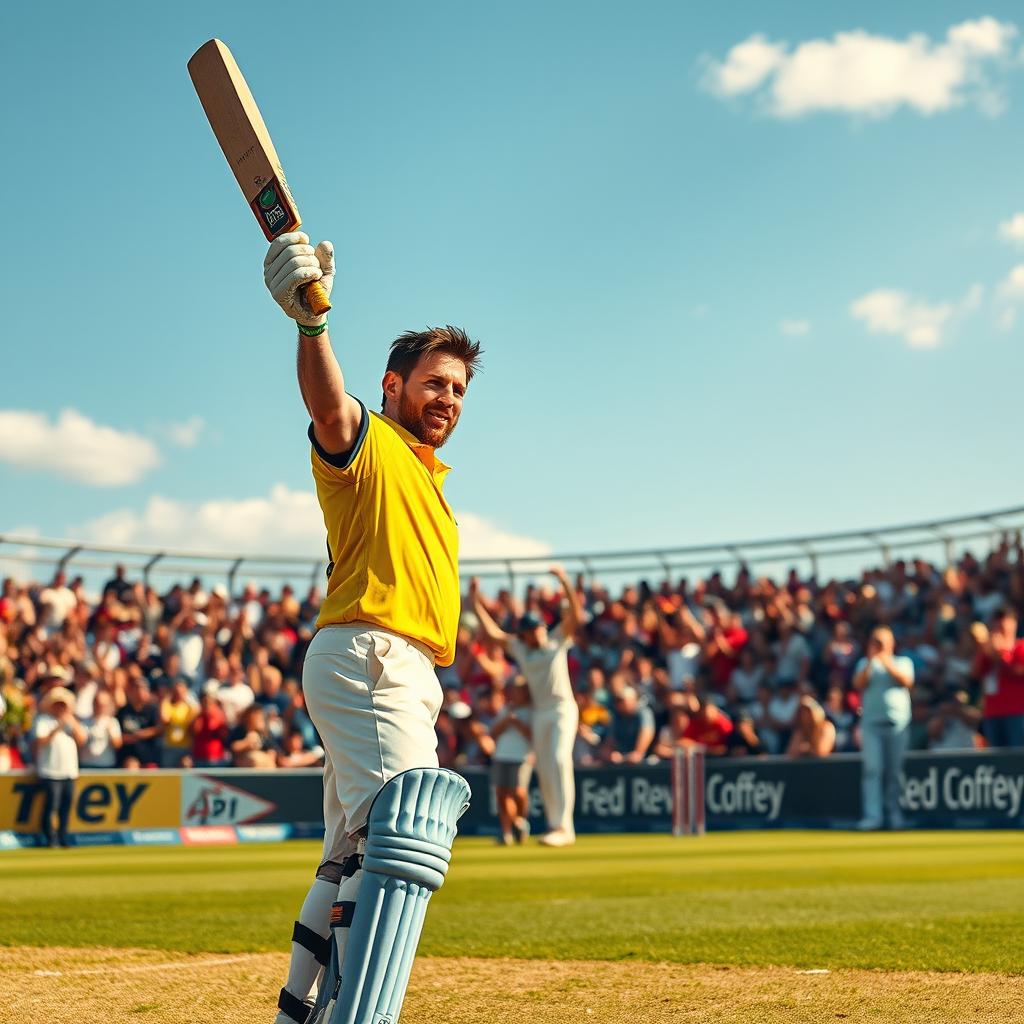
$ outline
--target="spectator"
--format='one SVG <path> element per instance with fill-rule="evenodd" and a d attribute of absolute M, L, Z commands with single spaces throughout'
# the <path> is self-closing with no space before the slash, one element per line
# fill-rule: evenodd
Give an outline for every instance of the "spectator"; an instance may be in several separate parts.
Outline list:
<path fill-rule="evenodd" d="M 714 756 L 724 756 L 727 752 L 729 739 L 733 731 L 733 722 L 712 700 L 693 697 L 690 702 L 693 710 L 683 736 L 687 743 L 703 746 L 707 754 Z"/>
<path fill-rule="evenodd" d="M 518 676 L 508 687 L 508 703 L 495 719 L 490 731 L 494 746 L 491 764 L 491 782 L 495 789 L 500 831 L 500 841 L 506 845 L 516 842 L 522 843 L 530 832 L 528 817 L 528 787 L 533 768 L 531 750 L 532 742 L 530 692 L 524 677 Z"/>
<path fill-rule="evenodd" d="M 122 745 L 122 734 L 120 724 L 115 714 L 114 699 L 107 690 L 99 690 L 93 700 L 91 717 L 84 719 L 82 723 L 87 735 L 80 754 L 80 767 L 93 768 L 114 768 L 117 763 L 117 754 Z"/>
<path fill-rule="evenodd" d="M 749 713 L 741 711 L 734 723 L 734 730 L 727 738 L 727 755 L 732 756 L 760 756 L 766 753 L 765 747 L 758 733 L 754 719 Z"/>
<path fill-rule="evenodd" d="M 198 712 L 191 700 L 187 682 L 184 677 L 179 676 L 174 679 L 169 692 L 160 703 L 160 719 L 162 730 L 160 749 L 161 766 L 165 768 L 178 768 L 193 746 L 190 730 L 191 723 L 197 716 Z"/>
<path fill-rule="evenodd" d="M 159 709 L 152 695 L 147 681 L 141 677 L 129 683 L 127 690 L 127 702 L 117 713 L 123 741 L 118 756 L 120 767 L 138 766 L 148 768 L 158 767 L 160 760 L 159 738 L 162 732 Z"/>
<path fill-rule="evenodd" d="M 800 703 L 800 696 L 795 679 L 788 675 L 784 675 L 779 678 L 777 688 L 766 705 L 767 714 L 762 732 L 772 754 L 781 754 L 788 748 Z"/>
<path fill-rule="evenodd" d="M 228 744 L 235 767 L 256 768 L 270 768 L 276 766 L 277 748 L 267 726 L 266 716 L 263 708 L 253 704 L 244 711 L 240 723 L 228 734 Z"/>
<path fill-rule="evenodd" d="M 891 829 L 903 828 L 903 818 L 899 807 L 901 770 L 907 746 L 911 712 L 910 690 L 914 682 L 914 669 L 911 659 L 894 655 L 895 643 L 892 631 L 887 627 L 879 627 L 873 630 L 867 646 L 867 654 L 857 665 L 853 681 L 854 688 L 863 692 L 861 732 L 862 738 L 862 818 L 858 826 L 863 830 L 878 830 L 887 822 Z"/>
<path fill-rule="evenodd" d="M 672 758 L 676 750 L 684 748 L 687 744 L 686 731 L 690 723 L 689 707 L 681 702 L 676 702 L 670 706 L 668 723 L 659 731 L 657 739 L 653 749 L 653 754 L 659 758 L 667 760 Z"/>
<path fill-rule="evenodd" d="M 87 739 L 86 731 L 73 715 L 74 693 L 62 686 L 57 686 L 47 692 L 40 703 L 40 713 L 33 726 L 32 750 L 35 760 L 37 774 L 44 787 L 44 799 L 41 828 L 44 846 L 53 846 L 55 841 L 62 847 L 70 845 L 68 832 L 74 782 L 79 772 L 78 749 Z M 57 816 L 57 828 L 55 834 L 53 824 L 54 811 Z"/>
<path fill-rule="evenodd" d="M 955 689 L 947 693 L 946 697 L 937 704 L 927 726 L 929 739 L 928 748 L 932 750 L 950 751 L 975 749 L 979 744 L 980 736 L 978 731 L 982 718 L 982 712 L 971 704 L 968 692 L 964 689 Z"/>
<path fill-rule="evenodd" d="M 578 765 L 588 765 L 596 763 L 600 760 L 601 750 L 609 729 L 611 718 L 608 708 L 598 700 L 595 692 L 590 683 L 582 683 L 576 696 L 579 713 L 578 733 L 573 753 L 574 763 Z"/>
<path fill-rule="evenodd" d="M 825 713 L 835 729 L 835 751 L 845 753 L 857 750 L 854 737 L 858 717 L 850 707 L 847 695 L 842 685 L 837 683 L 829 686 L 825 700 Z"/>
<path fill-rule="evenodd" d="M 126 569 L 124 565 L 118 564 L 115 568 L 114 576 L 103 585 L 102 593 L 112 592 L 118 601 L 125 602 L 132 590 L 132 586 L 126 577 Z"/>
<path fill-rule="evenodd" d="M 741 650 L 738 663 L 730 675 L 727 693 L 730 703 L 749 708 L 756 703 L 758 690 L 765 680 L 765 668 L 763 663 L 758 663 L 755 653 L 748 645 Z"/>
<path fill-rule="evenodd" d="M 325 751 L 319 744 L 311 749 L 304 747 L 302 734 L 295 732 L 290 732 L 284 739 L 282 749 L 277 758 L 277 766 L 283 768 L 304 768 L 322 765 L 324 761 Z"/>
<path fill-rule="evenodd" d="M 191 753 L 192 760 L 195 767 L 216 767 L 224 765 L 228 761 L 225 744 L 228 734 L 227 719 L 217 699 L 218 687 L 215 682 L 207 682 L 204 687 L 198 712 L 189 727 L 192 742 Z"/>
<path fill-rule="evenodd" d="M 1024 641 L 1017 638 L 1018 614 L 1009 608 L 1000 608 L 993 616 L 989 638 L 983 649 L 984 665 L 984 699 L 982 728 L 989 747 L 1024 747 Z"/>
<path fill-rule="evenodd" d="M 810 648 L 806 639 L 787 619 L 779 623 L 777 648 L 778 664 L 777 673 L 779 683 L 798 684 L 806 680 L 810 665 Z"/>
<path fill-rule="evenodd" d="M 180 660 L 180 671 L 193 687 L 200 683 L 200 672 L 207 653 L 207 639 L 203 628 L 208 622 L 207 617 L 201 612 L 194 610 L 194 596 L 184 595 L 181 611 L 170 621 L 170 629 L 174 637 L 174 649 Z"/>
<path fill-rule="evenodd" d="M 604 746 L 605 758 L 613 764 L 635 764 L 643 761 L 655 737 L 655 720 L 650 708 L 640 704 L 637 691 L 630 686 L 625 686 L 615 697 L 611 727 Z"/>
<path fill-rule="evenodd" d="M 824 757 L 832 753 L 835 748 L 836 738 L 836 729 L 833 723 L 828 719 L 822 706 L 811 697 L 804 695 L 800 700 L 794 726 L 786 752 L 788 757 Z"/>
<path fill-rule="evenodd" d="M 76 597 L 72 591 L 66 584 L 66 577 L 63 571 L 58 571 L 55 575 L 51 585 L 40 592 L 38 600 L 40 607 L 40 623 L 50 631 L 55 632 L 61 629 L 78 602 Z"/>
<path fill-rule="evenodd" d="M 239 722 L 243 714 L 255 700 L 255 694 L 246 681 L 244 671 L 240 664 L 228 668 L 228 680 L 218 687 L 217 698 L 224 712 L 229 727 L 234 728 Z"/>

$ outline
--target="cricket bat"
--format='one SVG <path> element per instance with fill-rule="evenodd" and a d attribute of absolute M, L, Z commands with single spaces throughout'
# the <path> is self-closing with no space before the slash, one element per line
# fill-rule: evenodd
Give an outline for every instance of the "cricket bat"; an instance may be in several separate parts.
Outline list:
<path fill-rule="evenodd" d="M 211 39 L 200 47 L 188 62 L 188 71 L 213 131 L 244 195 L 268 240 L 299 227 L 301 220 L 270 135 L 250 90 L 228 47 L 218 39 Z M 326 313 L 331 307 L 328 294 L 317 280 L 305 287 L 303 298 L 316 315 Z"/>

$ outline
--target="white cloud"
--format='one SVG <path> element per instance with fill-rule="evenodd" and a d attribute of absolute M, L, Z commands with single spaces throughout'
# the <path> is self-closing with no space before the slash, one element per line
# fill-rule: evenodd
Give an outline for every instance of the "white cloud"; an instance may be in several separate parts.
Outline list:
<path fill-rule="evenodd" d="M 934 41 L 921 32 L 901 40 L 857 30 L 836 33 L 831 39 L 810 39 L 793 47 L 755 34 L 732 48 L 723 61 L 707 58 L 702 84 L 707 91 L 724 98 L 755 94 L 772 116 L 790 118 L 823 111 L 881 117 L 905 106 L 926 116 L 972 103 L 989 116 L 1001 112 L 1003 102 L 997 79 L 1011 63 L 1012 43 L 1019 31 L 1014 24 L 985 17 L 951 26 L 943 41 Z"/>
<path fill-rule="evenodd" d="M 996 327 L 1003 332 L 1009 332 L 1017 323 L 1020 306 L 1024 303 L 1024 264 L 1019 264 L 1014 267 L 996 289 Z"/>
<path fill-rule="evenodd" d="M 1008 219 L 999 225 L 999 235 L 1002 240 L 1017 244 L 1024 244 L 1024 213 L 1018 212 Z"/>
<path fill-rule="evenodd" d="M 1012 269 L 1007 277 L 999 287 L 1000 296 L 1010 301 L 1019 301 L 1024 299 L 1024 264 L 1019 264 Z"/>
<path fill-rule="evenodd" d="M 142 509 L 121 508 L 72 529 L 73 537 L 114 545 L 141 545 L 220 553 L 264 553 L 315 557 L 324 549 L 324 522 L 313 491 L 293 491 L 278 483 L 267 496 L 236 499 L 214 499 L 203 502 L 185 502 L 157 495 L 150 497 Z"/>
<path fill-rule="evenodd" d="M 216 499 L 196 503 L 180 501 L 153 495 L 141 510 L 122 508 L 70 529 L 69 534 L 78 539 L 113 545 L 135 545 L 226 554 L 275 554 L 317 558 L 325 553 L 325 529 L 322 513 L 313 491 L 294 490 L 277 483 L 266 496 Z M 460 544 L 462 557 L 543 556 L 551 550 L 542 542 L 506 531 L 475 514 L 459 512 Z"/>
<path fill-rule="evenodd" d="M 135 482 L 161 461 L 158 451 L 152 442 L 138 435 L 98 424 L 75 410 L 65 408 L 52 424 L 45 415 L 30 411 L 0 410 L 0 460 L 21 468 L 47 471 L 95 486 L 116 486 Z"/>
<path fill-rule="evenodd" d="M 194 416 L 182 422 L 168 424 L 165 429 L 166 436 L 175 444 L 181 447 L 190 448 L 195 446 L 205 426 L 205 420 L 199 416 Z"/>
<path fill-rule="evenodd" d="M 506 531 L 487 520 L 472 513 L 457 513 L 460 536 L 460 558 L 529 557 L 533 556 L 542 557 L 551 554 L 550 546 L 538 540 Z"/>
<path fill-rule="evenodd" d="M 928 348 L 934 347 L 940 343 L 956 309 L 953 303 L 943 303 L 932 305 L 920 300 L 914 300 L 905 292 L 894 289 L 877 289 L 855 300 L 850 306 L 850 313 L 853 318 L 863 321 L 871 333 L 883 333 L 901 336 L 911 347 Z"/>
<path fill-rule="evenodd" d="M 996 324 L 999 330 L 1005 332 L 1011 331 L 1017 321 L 1017 309 L 1012 306 L 1006 306 L 997 315 Z"/>
<path fill-rule="evenodd" d="M 786 44 L 769 42 L 762 34 L 756 34 L 731 48 L 725 63 L 712 63 L 704 83 L 710 90 L 720 95 L 731 96 L 748 92 L 759 87 L 769 75 L 776 71 L 786 58 Z"/>
<path fill-rule="evenodd" d="M 804 336 L 810 332 L 811 326 L 810 322 L 805 319 L 783 319 L 779 324 L 779 331 L 784 335 L 792 337 Z"/>

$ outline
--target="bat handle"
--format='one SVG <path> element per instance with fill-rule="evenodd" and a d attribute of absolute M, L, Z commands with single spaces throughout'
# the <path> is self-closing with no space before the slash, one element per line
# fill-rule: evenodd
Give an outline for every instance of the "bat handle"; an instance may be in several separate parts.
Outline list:
<path fill-rule="evenodd" d="M 329 311 L 332 307 L 327 293 L 319 281 L 314 281 L 305 287 L 304 292 L 304 298 L 306 303 L 315 315 L 321 315 Z"/>

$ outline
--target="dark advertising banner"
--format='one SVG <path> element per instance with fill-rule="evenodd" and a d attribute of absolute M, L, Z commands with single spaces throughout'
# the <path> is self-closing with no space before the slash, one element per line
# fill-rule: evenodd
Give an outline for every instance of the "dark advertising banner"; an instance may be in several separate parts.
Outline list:
<path fill-rule="evenodd" d="M 709 830 L 769 828 L 850 828 L 861 818 L 860 761 L 859 755 L 836 755 L 822 759 L 751 758 L 706 760 L 705 803 Z M 902 783 L 902 807 L 909 826 L 921 828 L 1024 828 L 1024 750 L 943 754 L 915 753 L 907 757 Z M 672 796 L 669 764 L 665 762 L 650 766 L 585 768 L 577 770 L 576 828 L 580 833 L 672 831 Z M 463 834 L 496 835 L 496 811 L 486 772 L 466 771 L 473 790 L 473 803 L 459 827 Z M 542 805 L 535 778 L 530 793 L 531 824 L 536 829 L 543 827 Z"/>

